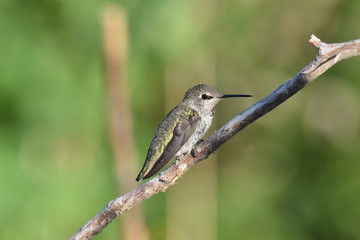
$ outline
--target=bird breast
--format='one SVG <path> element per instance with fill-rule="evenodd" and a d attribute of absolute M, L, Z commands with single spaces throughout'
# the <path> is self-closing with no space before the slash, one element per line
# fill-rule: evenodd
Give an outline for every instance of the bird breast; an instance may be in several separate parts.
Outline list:
<path fill-rule="evenodd" d="M 206 117 L 202 117 L 199 125 L 194 133 L 189 139 L 181 148 L 178 152 L 177 151 L 176 157 L 179 157 L 190 152 L 195 145 L 199 142 L 208 130 L 210 127 L 212 122 L 213 116 L 210 116 L 210 115 Z"/>

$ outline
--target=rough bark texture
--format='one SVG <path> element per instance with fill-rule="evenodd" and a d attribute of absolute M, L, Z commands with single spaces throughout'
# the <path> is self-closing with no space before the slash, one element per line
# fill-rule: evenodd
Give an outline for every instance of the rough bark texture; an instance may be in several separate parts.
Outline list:
<path fill-rule="evenodd" d="M 118 198 L 109 202 L 107 206 L 103 209 L 92 219 L 76 232 L 70 239 L 91 239 L 110 223 L 116 216 L 120 215 L 131 208 L 157 193 L 163 192 L 179 178 L 189 169 L 198 162 L 206 158 L 220 146 L 244 128 L 279 105 L 300 90 L 307 84 L 313 81 L 331 67 L 341 60 L 360 55 L 360 39 L 348 42 L 329 44 L 324 43 L 316 37 L 312 35 L 309 41 L 318 49 L 318 56 L 304 68 L 293 78 L 285 82 L 270 94 L 232 119 L 228 122 L 195 148 L 192 154 L 185 155 L 182 159 L 178 160 L 169 168 L 161 173 L 157 176 Z"/>

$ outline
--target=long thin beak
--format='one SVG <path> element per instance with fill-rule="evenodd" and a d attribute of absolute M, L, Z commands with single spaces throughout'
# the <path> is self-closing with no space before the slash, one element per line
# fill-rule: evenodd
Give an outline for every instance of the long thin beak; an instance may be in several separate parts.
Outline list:
<path fill-rule="evenodd" d="M 224 98 L 239 97 L 254 97 L 252 95 L 238 94 L 225 94 L 227 95 L 223 95 L 219 98 Z"/>

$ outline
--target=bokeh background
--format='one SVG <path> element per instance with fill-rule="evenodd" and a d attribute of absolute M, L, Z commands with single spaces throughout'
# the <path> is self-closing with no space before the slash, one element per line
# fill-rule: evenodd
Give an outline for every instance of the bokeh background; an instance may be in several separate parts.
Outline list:
<path fill-rule="evenodd" d="M 109 7 L 109 1 L 33 0 L 0 0 L 0 239 L 67 239 L 110 201 L 129 189 L 121 189 L 114 159 L 116 144 L 111 140 L 110 113 L 104 46 L 104 13 Z M 207 160 L 197 165 L 165 193 L 158 194 L 137 207 L 142 219 L 133 223 L 143 222 L 144 239 L 275 239 L 309 240 L 314 239 L 360 239 L 360 163 L 359 132 L 360 104 L 359 58 L 353 58 L 338 64 L 278 108 L 257 121 L 225 144 Z M 132 126 L 136 172 L 140 169 L 156 126 L 167 112 L 180 101 L 186 89 L 200 82 L 212 84 L 219 92 L 253 94 L 253 99 L 229 99 L 219 104 L 213 130 L 247 107 L 264 97 L 283 82 L 293 76 L 315 57 L 316 49 L 307 42 L 312 32 L 326 42 L 341 42 L 360 38 L 360 0 L 306 0 L 302 1 L 220 0 L 126 0 L 112 2 L 111 8 L 122 7 L 128 22 L 127 94 L 130 100 L 130 119 Z M 126 217 L 114 221 L 96 239 L 125 239 Z M 136 173 L 128 179 L 135 180 Z"/>

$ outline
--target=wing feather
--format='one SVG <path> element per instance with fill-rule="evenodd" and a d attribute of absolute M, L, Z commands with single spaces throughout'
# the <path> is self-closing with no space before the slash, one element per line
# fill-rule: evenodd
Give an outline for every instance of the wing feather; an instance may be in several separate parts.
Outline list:
<path fill-rule="evenodd" d="M 197 127 L 200 121 L 200 116 L 191 108 L 185 110 L 189 110 L 191 114 L 185 114 L 189 112 L 175 111 L 179 109 L 174 109 L 175 112 L 172 114 L 179 114 L 179 118 L 184 120 L 179 121 L 175 126 L 173 131 L 171 137 L 166 145 L 162 146 L 163 148 L 162 154 L 161 154 L 152 166 L 145 166 L 149 159 L 157 156 L 159 152 L 152 147 L 150 147 L 146 161 L 142 170 L 137 178 L 137 181 L 148 178 L 154 175 L 166 165 L 176 154 L 192 135 Z M 162 141 L 157 141 L 156 141 L 155 137 L 151 145 L 155 144 Z M 162 138 L 166 138 L 167 134 L 163 134 Z M 161 130 L 161 123 L 158 130 L 162 131 Z"/>

